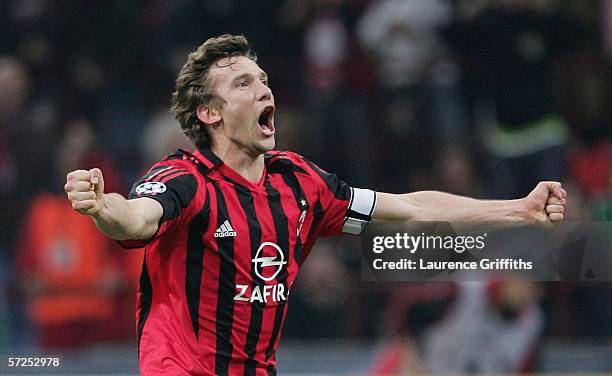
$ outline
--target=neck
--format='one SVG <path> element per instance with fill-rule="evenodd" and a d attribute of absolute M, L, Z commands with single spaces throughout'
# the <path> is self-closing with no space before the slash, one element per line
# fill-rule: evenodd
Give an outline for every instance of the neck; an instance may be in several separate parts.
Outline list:
<path fill-rule="evenodd" d="M 251 155 L 239 148 L 228 145 L 224 147 L 213 145 L 210 150 L 220 158 L 223 162 L 249 181 L 255 183 L 259 182 L 262 176 L 264 167 L 264 154 Z"/>

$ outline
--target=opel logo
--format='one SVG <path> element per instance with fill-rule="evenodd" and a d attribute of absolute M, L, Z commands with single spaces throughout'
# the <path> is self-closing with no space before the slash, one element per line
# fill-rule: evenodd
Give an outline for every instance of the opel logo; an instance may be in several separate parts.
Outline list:
<path fill-rule="evenodd" d="M 258 277 L 267 282 L 273 280 L 283 268 L 283 265 L 287 263 L 284 259 L 284 255 L 281 249 L 277 244 L 270 242 L 264 242 L 259 247 L 255 256 L 252 260 L 255 272 Z"/>

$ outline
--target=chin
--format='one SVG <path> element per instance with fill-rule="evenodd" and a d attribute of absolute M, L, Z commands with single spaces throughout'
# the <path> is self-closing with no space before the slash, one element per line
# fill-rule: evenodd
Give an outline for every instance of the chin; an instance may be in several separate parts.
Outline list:
<path fill-rule="evenodd" d="M 262 153 L 264 153 L 268 151 L 273 150 L 275 146 L 275 139 L 274 137 L 270 137 L 268 138 L 258 142 L 256 146 L 258 150 Z"/>

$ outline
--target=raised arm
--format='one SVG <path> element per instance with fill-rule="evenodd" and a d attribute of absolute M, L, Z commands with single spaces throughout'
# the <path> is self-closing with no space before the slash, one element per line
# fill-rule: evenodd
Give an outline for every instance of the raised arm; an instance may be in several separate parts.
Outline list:
<path fill-rule="evenodd" d="M 163 209 L 160 203 L 155 200 L 146 197 L 128 200 L 116 193 L 104 193 L 104 182 L 102 173 L 99 169 L 95 168 L 90 170 L 76 170 L 68 174 L 65 190 L 72 203 L 72 207 L 79 213 L 91 216 L 98 228 L 106 235 L 117 240 L 134 239 L 149 239 L 156 233 L 159 221 L 163 214 Z"/>
<path fill-rule="evenodd" d="M 494 229 L 509 228 L 532 224 L 543 224 L 561 222 L 563 219 L 567 193 L 558 182 L 540 182 L 532 192 L 524 198 L 512 200 L 480 200 L 433 191 L 426 191 L 403 194 L 378 193 L 377 204 L 373 216 L 374 220 L 391 221 L 443 221 L 452 223 L 454 227 L 463 230 Z"/>

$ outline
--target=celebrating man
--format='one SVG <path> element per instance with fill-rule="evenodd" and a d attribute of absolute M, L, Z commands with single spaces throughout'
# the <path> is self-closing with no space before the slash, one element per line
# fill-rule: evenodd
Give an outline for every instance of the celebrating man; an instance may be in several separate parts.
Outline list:
<path fill-rule="evenodd" d="M 192 152 L 179 150 L 156 164 L 135 184 L 127 200 L 117 193 L 105 193 L 102 172 L 98 169 L 74 171 L 68 174 L 65 189 L 76 211 L 91 216 L 100 230 L 128 247 L 146 247 L 138 298 L 138 330 L 140 370 L 143 375 L 264 375 L 277 373 L 275 355 L 287 309 L 287 301 L 299 268 L 307 257 L 317 237 L 343 233 L 360 234 L 371 220 L 408 221 L 461 221 L 477 227 L 496 228 L 543 222 L 560 222 L 563 218 L 566 193 L 557 182 L 541 182 L 526 198 L 506 201 L 483 201 L 432 191 L 396 195 L 352 187 L 295 153 L 275 151 L 274 98 L 265 73 L 259 66 L 248 41 L 243 36 L 224 35 L 208 40 L 189 56 L 177 79 L 171 107 L 183 130 L 197 148 Z"/>

